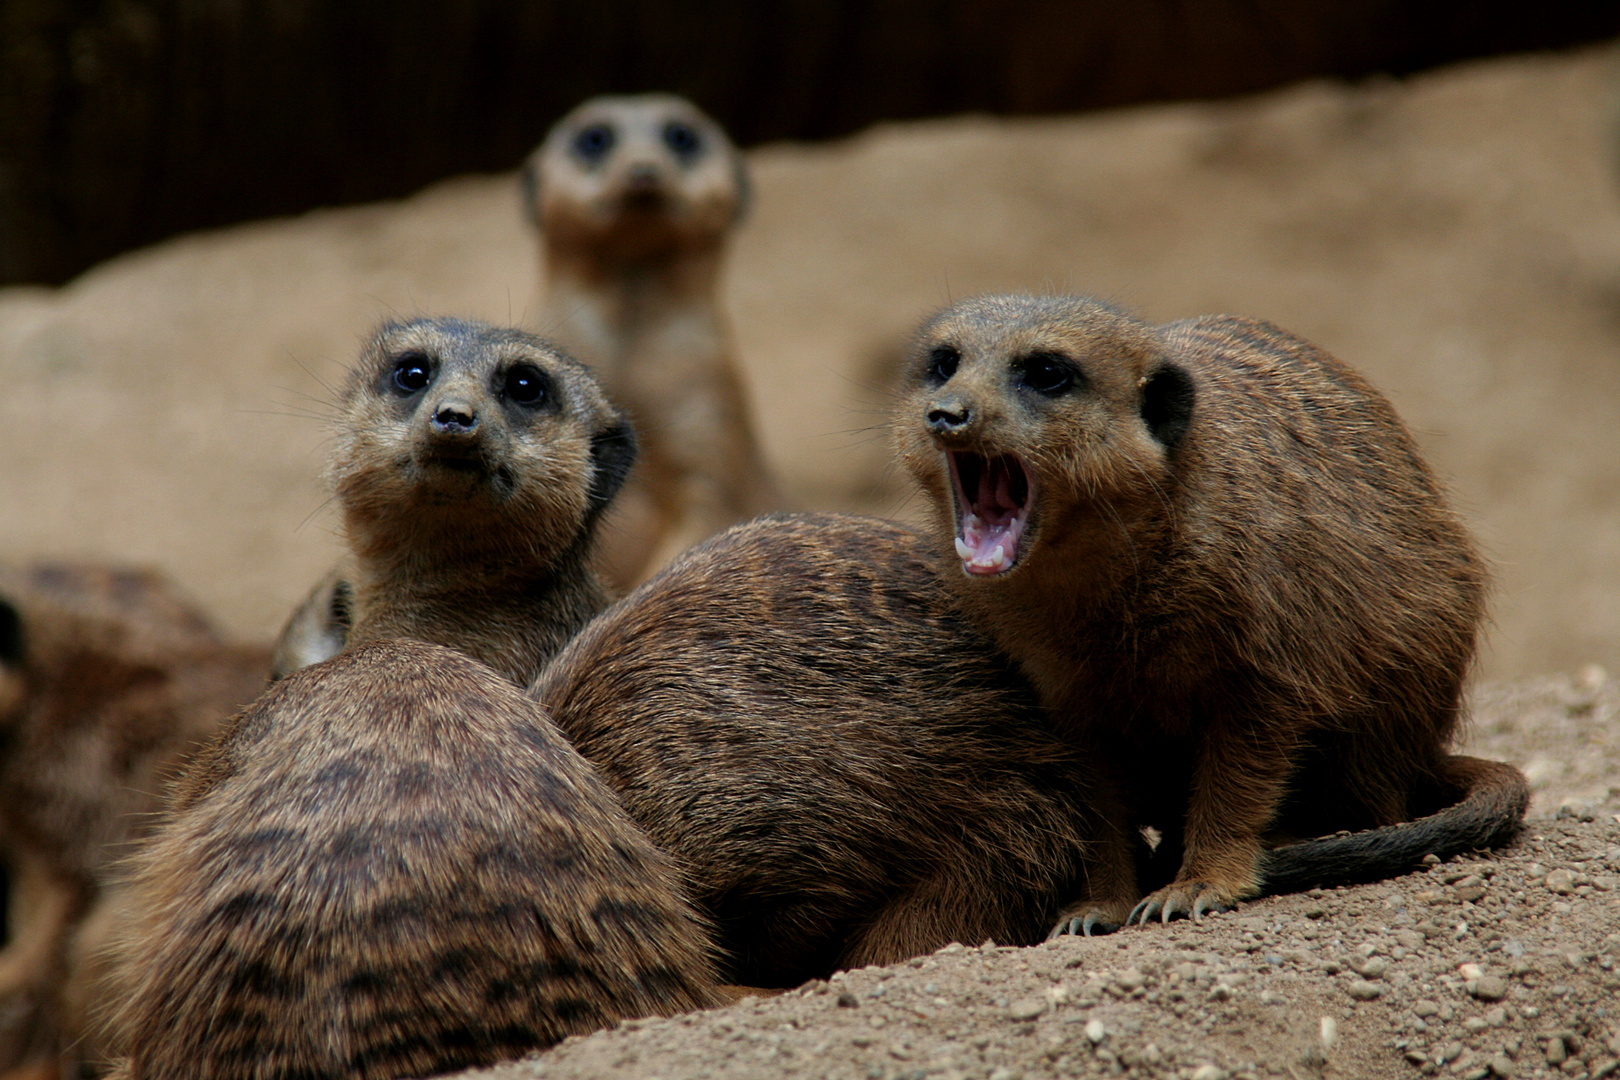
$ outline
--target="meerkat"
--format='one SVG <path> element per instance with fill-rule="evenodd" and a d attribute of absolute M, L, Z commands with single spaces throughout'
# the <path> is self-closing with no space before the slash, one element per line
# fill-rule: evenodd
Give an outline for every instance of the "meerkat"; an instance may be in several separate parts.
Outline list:
<path fill-rule="evenodd" d="M 748 182 L 743 158 L 718 124 L 681 97 L 654 94 L 590 99 L 557 122 L 522 171 L 524 205 L 539 234 L 543 291 L 535 323 L 593 368 L 611 398 L 627 410 L 641 439 L 641 456 L 602 533 L 602 566 L 621 592 L 694 543 L 729 525 L 783 506 L 755 433 L 729 327 L 720 302 L 720 276 L 727 240 L 748 202 Z"/>
<path fill-rule="evenodd" d="M 677 890 L 666 858 L 636 829 L 598 777 L 516 685 L 459 651 L 418 641 L 371 637 L 362 616 L 360 640 L 335 657 L 278 681 L 191 764 L 176 790 L 166 822 L 132 861 L 131 910 L 115 980 L 122 994 L 113 1025 L 120 1075 L 132 1078 L 278 1076 L 357 1078 L 417 1077 L 495 1063 L 631 1017 L 672 1014 L 719 1004 L 704 927 Z"/>
<path fill-rule="evenodd" d="M 335 654 L 352 638 L 351 626 L 365 620 L 375 636 L 434 641 L 464 650 L 524 686 L 574 633 L 609 602 L 590 557 L 599 519 L 635 460 L 638 444 L 630 426 L 584 366 L 531 334 L 463 320 L 423 319 L 385 326 L 367 345 L 343 392 L 326 478 L 339 506 L 349 554 L 292 614 L 275 648 L 275 677 Z"/>
<path fill-rule="evenodd" d="M 277 678 L 341 651 L 355 622 L 367 617 L 380 636 L 409 636 L 462 648 L 522 685 L 591 617 L 608 604 L 608 595 L 590 557 L 599 519 L 638 455 L 635 434 L 586 368 L 549 344 L 523 332 L 464 320 L 423 319 L 386 326 L 369 342 L 345 386 L 334 426 L 336 445 L 325 475 L 339 505 L 350 553 L 293 612 L 276 643 L 272 675 Z M 566 483 L 572 469 L 593 477 L 588 487 Z"/>
<path fill-rule="evenodd" d="M 270 671 L 272 681 L 280 679 L 303 667 L 329 659 L 342 651 L 353 623 L 353 569 L 341 562 L 321 580 L 291 614 L 279 634 L 272 653 Z"/>
<path fill-rule="evenodd" d="M 82 1033 L 63 1009 L 60 990 L 72 967 L 69 942 L 115 880 L 119 863 L 147 832 L 166 780 L 180 762 L 213 735 L 229 714 L 264 688 L 269 657 L 265 649 L 226 642 L 205 616 L 167 580 L 153 571 L 86 564 L 51 563 L 0 569 L 0 848 L 12 869 L 12 925 L 0 961 L 0 1005 L 28 1031 L 0 1032 L 0 1072 L 24 1060 L 55 1061 Z"/>
<path fill-rule="evenodd" d="M 1436 825 L 1396 825 L 1463 799 L 1439 825 L 1498 843 L 1512 835 L 1528 801 L 1525 779 L 1513 766 L 1448 754 L 1484 608 L 1487 570 L 1392 406 L 1347 365 L 1270 324 L 1221 315 L 1153 327 L 1109 306 L 1084 298 L 1003 296 L 972 299 L 937 314 L 918 331 L 894 422 L 899 456 L 931 503 L 934 564 L 970 620 L 1029 677 L 1057 728 L 1089 749 L 1122 785 L 1113 812 L 1161 829 L 1181 859 L 1172 879 L 1146 894 L 1093 895 L 1057 927 L 1068 932 L 1224 910 L 1261 892 L 1267 872 L 1287 880 L 1264 849 L 1280 839 L 1380 827 L 1348 849 L 1386 868 L 1420 856 Z M 1117 850 L 1108 881 L 1127 881 L 1131 859 Z M 1398 859 L 1375 854 L 1383 840 L 1396 843 Z"/>
<path fill-rule="evenodd" d="M 112 983 L 121 1002 L 109 1042 L 130 1078 L 291 1074 L 336 1078 L 421 1076 L 508 1058 L 623 1019 L 721 1004 L 706 927 L 683 897 L 668 861 L 631 822 L 605 785 L 518 685 L 604 601 L 589 567 L 591 532 L 635 455 L 629 429 L 584 368 L 530 335 L 452 319 L 386 325 L 366 347 L 350 379 L 328 475 L 343 515 L 352 581 L 352 622 L 343 653 L 287 675 L 240 715 L 180 780 L 164 825 L 135 859 Z"/>
<path fill-rule="evenodd" d="M 693 903 L 714 923 L 727 981 L 766 987 L 790 986 L 846 968 L 899 962 L 952 943 L 1039 943 L 1071 895 L 1099 887 L 1086 868 L 1095 829 L 1110 827 L 1088 805 L 1093 775 L 1084 756 L 1049 732 L 1029 685 L 963 617 L 931 566 L 926 538 L 895 522 L 834 515 L 770 516 L 731 529 L 688 552 L 588 625 L 530 688 L 569 739 L 595 766 L 657 845 L 674 857 Z"/>

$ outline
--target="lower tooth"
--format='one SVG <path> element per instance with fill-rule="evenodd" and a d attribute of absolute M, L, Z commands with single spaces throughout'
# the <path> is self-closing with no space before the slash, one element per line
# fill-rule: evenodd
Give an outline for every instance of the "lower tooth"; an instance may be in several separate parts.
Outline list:
<path fill-rule="evenodd" d="M 959 537 L 955 541 L 955 550 L 959 557 L 964 560 L 968 560 L 972 558 L 974 549 Z"/>
<path fill-rule="evenodd" d="M 994 568 L 999 568 L 1006 563 L 1006 555 L 1004 550 L 998 547 L 994 552 L 988 564 Z"/>

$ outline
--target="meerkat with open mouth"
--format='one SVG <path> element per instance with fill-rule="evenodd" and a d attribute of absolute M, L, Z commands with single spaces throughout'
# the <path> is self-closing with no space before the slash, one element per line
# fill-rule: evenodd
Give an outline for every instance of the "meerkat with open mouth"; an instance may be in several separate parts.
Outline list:
<path fill-rule="evenodd" d="M 1171 880 L 1147 894 L 1091 898 L 1058 928 L 1078 931 L 1223 909 L 1284 883 L 1267 877 L 1267 849 L 1292 838 L 1377 828 L 1356 851 L 1366 876 L 1398 872 L 1442 844 L 1478 846 L 1510 837 L 1527 805 L 1527 784 L 1514 767 L 1448 753 L 1484 609 L 1486 569 L 1392 406 L 1357 373 L 1317 348 L 1269 324 L 1221 315 L 1153 327 L 1093 299 L 995 295 L 962 302 L 929 320 L 917 335 L 895 424 L 899 454 L 932 503 L 937 566 L 972 621 L 1029 676 L 1058 726 L 1086 744 L 1121 786 L 1116 812 L 1161 830 L 1181 861 Z M 1128 880 L 1128 852 L 1118 851 L 1109 881 Z"/>

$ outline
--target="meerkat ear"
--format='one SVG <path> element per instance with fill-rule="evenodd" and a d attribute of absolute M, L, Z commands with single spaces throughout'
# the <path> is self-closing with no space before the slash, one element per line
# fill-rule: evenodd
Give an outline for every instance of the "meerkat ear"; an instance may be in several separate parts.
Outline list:
<path fill-rule="evenodd" d="M 611 423 L 592 437 L 591 453 L 595 468 L 590 490 L 590 515 L 595 516 L 603 510 L 622 486 L 634 463 L 638 452 L 637 441 L 629 421 L 621 415 L 615 415 Z"/>
<path fill-rule="evenodd" d="M 540 160 L 544 149 L 543 145 L 531 153 L 524 161 L 520 172 L 519 179 L 523 210 L 526 218 L 537 230 L 542 227 L 539 205 L 540 189 Z"/>
<path fill-rule="evenodd" d="M 11 668 L 21 668 L 25 658 L 25 645 L 22 617 L 16 606 L 3 597 L 0 597 L 0 666 Z"/>
<path fill-rule="evenodd" d="M 1154 438 L 1168 449 L 1173 449 L 1186 434 L 1192 417 L 1196 395 L 1195 385 L 1185 369 L 1167 363 L 1147 377 L 1142 388 L 1141 414 Z"/>

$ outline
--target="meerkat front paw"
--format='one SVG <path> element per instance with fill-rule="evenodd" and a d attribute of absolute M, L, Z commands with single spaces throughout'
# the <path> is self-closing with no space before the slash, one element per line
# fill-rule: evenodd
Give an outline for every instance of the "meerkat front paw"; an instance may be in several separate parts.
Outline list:
<path fill-rule="evenodd" d="M 1104 901 L 1094 901 L 1086 900 L 1071 905 L 1063 911 L 1047 937 L 1048 941 L 1067 935 L 1080 936 L 1094 936 L 1111 933 L 1127 922 L 1131 907 L 1130 900 Z"/>
<path fill-rule="evenodd" d="M 1245 895 L 1250 895 L 1246 891 L 1219 883 L 1200 881 L 1185 881 L 1173 883 L 1150 894 L 1138 903 L 1127 916 L 1125 922 L 1143 925 L 1157 916 L 1164 922 L 1187 916 L 1197 923 L 1206 914 L 1231 912 Z"/>

